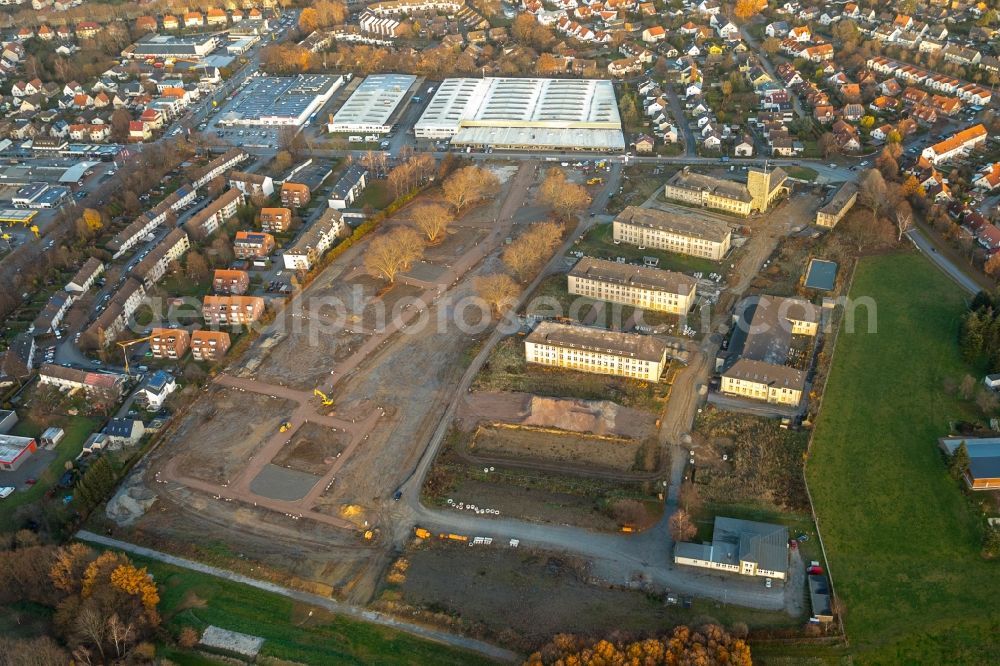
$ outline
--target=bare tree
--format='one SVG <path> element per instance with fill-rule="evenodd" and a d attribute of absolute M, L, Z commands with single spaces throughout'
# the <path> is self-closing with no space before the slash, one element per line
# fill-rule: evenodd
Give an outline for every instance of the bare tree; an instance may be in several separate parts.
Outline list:
<path fill-rule="evenodd" d="M 962 379 L 959 386 L 959 392 L 962 398 L 967 400 L 972 398 L 976 387 L 976 380 L 971 374 L 965 374 Z"/>
<path fill-rule="evenodd" d="M 908 201 L 904 199 L 896 203 L 895 212 L 895 217 L 898 230 L 898 234 L 897 241 L 901 241 L 902 237 L 913 224 L 913 213 L 912 208 Z"/>
<path fill-rule="evenodd" d="M 678 508 L 670 517 L 669 522 L 669 529 L 671 536 L 675 542 L 682 542 L 687 541 L 694 537 L 697 532 L 697 529 L 691 520 L 690 516 L 686 510 Z"/>
<path fill-rule="evenodd" d="M 372 240 L 364 260 L 366 268 L 371 272 L 380 276 L 392 284 L 400 271 L 405 270 L 422 256 L 423 250 L 423 244 L 419 235 L 411 229 L 405 228 L 399 228 L 393 231 Z"/>
<path fill-rule="evenodd" d="M 520 291 L 520 287 L 510 276 L 504 273 L 498 273 L 475 278 L 475 288 L 478 295 L 490 304 L 492 311 L 496 314 L 501 315 L 513 306 Z"/>
<path fill-rule="evenodd" d="M 568 220 L 586 208 L 591 203 L 591 198 L 585 188 L 581 185 L 568 182 L 565 173 L 560 169 L 550 168 L 538 192 L 538 199 L 540 203 L 549 207 L 558 218 Z"/>
<path fill-rule="evenodd" d="M 495 175 L 489 171 L 475 166 L 468 166 L 456 171 L 446 179 L 442 187 L 445 200 L 452 204 L 457 213 L 470 204 L 477 202 L 494 194 L 499 190 L 499 182 Z"/>
<path fill-rule="evenodd" d="M 415 224 L 427 237 L 428 242 L 435 243 L 439 241 L 454 218 L 449 209 L 442 205 L 433 203 L 415 206 L 411 214 Z"/>
<path fill-rule="evenodd" d="M 872 222 L 876 220 L 887 205 L 888 189 L 882 173 L 876 169 L 867 169 L 861 177 L 859 187 L 859 199 L 861 203 L 872 211 Z"/>

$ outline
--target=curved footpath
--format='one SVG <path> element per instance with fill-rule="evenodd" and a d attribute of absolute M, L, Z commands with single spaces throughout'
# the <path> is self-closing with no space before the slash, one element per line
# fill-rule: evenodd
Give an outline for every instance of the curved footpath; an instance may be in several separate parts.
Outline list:
<path fill-rule="evenodd" d="M 388 627 L 435 642 L 478 653 L 497 660 L 507 662 L 518 662 L 522 658 L 518 654 L 482 641 L 465 637 L 400 620 L 378 612 L 339 602 L 329 598 L 289 588 L 158 551 L 100 535 L 81 529 L 75 536 L 80 540 L 113 548 L 189 570 L 242 584 L 309 604 L 362 621 Z"/>

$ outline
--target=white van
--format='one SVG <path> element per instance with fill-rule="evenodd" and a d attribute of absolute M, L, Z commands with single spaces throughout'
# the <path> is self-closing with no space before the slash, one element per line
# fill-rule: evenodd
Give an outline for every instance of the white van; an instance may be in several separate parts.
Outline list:
<path fill-rule="evenodd" d="M 357 143 L 364 142 L 364 138 L 361 136 L 356 135 L 352 135 L 348 137 L 348 141 L 352 143 Z"/>

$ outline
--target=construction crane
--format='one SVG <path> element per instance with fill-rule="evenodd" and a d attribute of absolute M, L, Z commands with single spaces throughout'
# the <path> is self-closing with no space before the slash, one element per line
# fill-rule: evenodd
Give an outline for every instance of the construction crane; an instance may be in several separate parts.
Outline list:
<path fill-rule="evenodd" d="M 140 338 L 117 343 L 122 350 L 124 359 L 124 366 L 126 375 L 129 375 L 129 365 L 127 349 L 129 347 L 142 342 L 150 340 L 153 336 L 151 335 Z"/>
<path fill-rule="evenodd" d="M 323 406 L 330 406 L 334 404 L 334 400 L 328 397 L 324 392 L 317 388 L 313 392 L 315 396 L 319 397 Z"/>

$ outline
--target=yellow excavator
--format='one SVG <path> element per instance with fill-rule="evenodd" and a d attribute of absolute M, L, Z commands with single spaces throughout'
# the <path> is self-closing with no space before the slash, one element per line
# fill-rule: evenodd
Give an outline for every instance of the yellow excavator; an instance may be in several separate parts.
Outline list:
<path fill-rule="evenodd" d="M 288 431 L 291 427 L 291 426 L 290 422 L 286 421 L 285 421 L 280 425 L 279 432 L 283 433 Z"/>
<path fill-rule="evenodd" d="M 320 398 L 322 406 L 330 406 L 334 404 L 334 400 L 328 397 L 324 392 L 317 388 L 313 392 L 316 397 Z"/>

